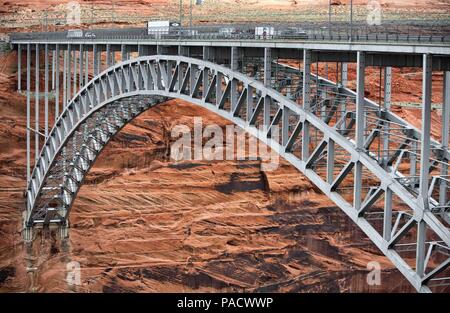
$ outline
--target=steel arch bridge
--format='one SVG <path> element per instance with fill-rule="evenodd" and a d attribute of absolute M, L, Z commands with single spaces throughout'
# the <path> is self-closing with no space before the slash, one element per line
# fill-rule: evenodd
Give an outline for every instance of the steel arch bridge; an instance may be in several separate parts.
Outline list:
<path fill-rule="evenodd" d="M 417 137 L 421 135 L 404 121 L 364 98 L 361 92 L 354 93 L 320 77 L 313 76 L 316 98 L 307 83 L 296 89 L 303 95 L 303 106 L 292 100 L 296 96 L 287 92 L 291 79 L 282 79 L 278 91 L 246 75 L 211 62 L 180 56 L 156 55 L 133 59 L 116 64 L 93 78 L 69 102 L 51 130 L 38 157 L 28 185 L 26 197 L 27 208 L 25 234 L 31 240 L 33 227 L 39 225 L 58 224 L 67 227 L 70 210 L 85 176 L 108 141 L 124 126 L 141 113 L 153 106 L 172 98 L 185 100 L 209 110 L 231 121 L 272 148 L 304 174 L 328 197 L 347 214 L 370 239 L 395 265 L 418 291 L 429 292 L 429 282 L 449 279 L 441 276 L 449 266 L 450 232 L 448 226 L 448 212 L 440 210 L 439 200 L 434 188 L 440 186 L 438 178 L 432 180 L 423 198 L 422 182 L 403 175 L 400 166 L 409 152 L 404 148 L 411 142 L 419 144 Z M 390 129 L 390 138 L 403 134 L 397 153 L 386 157 L 377 153 L 373 143 L 384 141 L 383 131 L 388 123 L 397 126 L 399 134 Z M 448 151 L 433 141 L 429 162 L 441 163 L 448 159 Z M 303 73 L 291 67 L 281 66 L 282 77 L 289 73 L 303 77 Z M 358 63 L 363 60 L 363 55 L 358 53 Z M 386 145 L 396 144 L 395 139 Z"/>

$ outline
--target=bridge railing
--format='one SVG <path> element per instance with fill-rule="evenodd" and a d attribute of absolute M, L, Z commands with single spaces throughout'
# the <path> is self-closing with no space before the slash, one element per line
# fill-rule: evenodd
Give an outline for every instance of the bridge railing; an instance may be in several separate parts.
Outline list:
<path fill-rule="evenodd" d="M 450 24 L 422 25 L 397 23 L 393 23 L 371 26 L 364 24 L 357 24 L 350 26 L 346 24 L 310 24 L 306 25 L 298 24 L 273 25 L 269 24 L 253 25 L 219 25 L 197 26 L 190 28 L 174 28 L 169 32 L 153 32 L 149 34 L 146 28 L 126 28 L 85 30 L 81 37 L 73 37 L 67 32 L 48 32 L 14 33 L 10 35 L 11 41 L 30 40 L 45 40 L 50 41 L 73 40 L 156 40 L 160 39 L 169 40 L 287 40 L 347 41 L 366 42 L 400 42 L 435 43 L 450 43 Z M 265 27 L 264 31 L 255 32 L 255 27 Z"/>

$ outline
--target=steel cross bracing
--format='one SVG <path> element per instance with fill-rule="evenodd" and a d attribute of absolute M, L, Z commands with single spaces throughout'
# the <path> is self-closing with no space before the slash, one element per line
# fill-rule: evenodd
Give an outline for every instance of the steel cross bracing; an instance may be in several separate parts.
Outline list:
<path fill-rule="evenodd" d="M 359 88 L 356 94 L 340 85 L 306 72 L 276 63 L 277 90 L 270 88 L 270 81 L 264 77 L 265 84 L 249 77 L 245 74 L 210 62 L 179 56 L 155 55 L 122 62 L 97 75 L 76 93 L 57 120 L 42 149 L 29 181 L 26 198 L 27 205 L 25 236 L 31 239 L 33 226 L 56 224 L 67 227 L 70 210 L 85 176 L 104 146 L 119 130 L 136 116 L 156 104 L 171 98 L 182 99 L 203 107 L 231 121 L 272 148 L 304 174 L 326 195 L 350 217 L 380 250 L 387 256 L 418 291 L 427 292 L 431 287 L 448 283 L 450 235 L 448 221 L 448 199 L 442 193 L 448 194 L 448 149 L 431 141 L 429 190 L 426 205 L 420 187 L 424 185 L 417 177 L 417 164 L 421 163 L 421 133 L 387 110 L 366 99 Z M 282 136 L 273 136 L 278 131 Z"/>

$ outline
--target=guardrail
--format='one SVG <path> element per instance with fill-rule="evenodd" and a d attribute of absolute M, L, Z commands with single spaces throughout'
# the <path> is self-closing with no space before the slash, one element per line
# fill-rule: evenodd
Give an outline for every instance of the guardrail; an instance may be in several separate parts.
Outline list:
<path fill-rule="evenodd" d="M 44 40 L 51 41 L 74 40 L 153 40 L 157 39 L 180 40 L 285 40 L 349 41 L 362 42 L 366 41 L 374 42 L 437 43 L 450 43 L 450 25 L 432 25 L 387 24 L 380 26 L 370 26 L 361 24 L 352 26 L 346 25 L 325 25 L 299 25 L 295 26 L 289 25 L 230 25 L 208 26 L 197 26 L 190 28 L 184 28 L 172 29 L 170 33 L 165 32 L 148 34 L 146 28 L 128 28 L 106 29 L 85 30 L 82 37 L 74 37 L 68 36 L 68 32 L 50 32 L 16 33 L 11 34 L 11 41 L 28 40 Z M 268 34 L 255 36 L 255 27 L 266 27 Z"/>

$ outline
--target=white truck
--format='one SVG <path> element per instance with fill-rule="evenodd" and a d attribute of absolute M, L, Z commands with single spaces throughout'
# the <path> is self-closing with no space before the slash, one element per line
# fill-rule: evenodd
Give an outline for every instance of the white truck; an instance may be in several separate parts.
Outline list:
<path fill-rule="evenodd" d="M 152 35 L 156 38 L 160 38 L 165 35 L 169 35 L 172 34 L 180 28 L 180 24 L 178 22 L 164 21 L 148 21 L 147 26 L 148 35 Z"/>
<path fill-rule="evenodd" d="M 273 27 L 265 27 L 257 26 L 259 27 L 255 27 L 255 39 L 273 39 L 275 35 L 275 28 Z"/>

